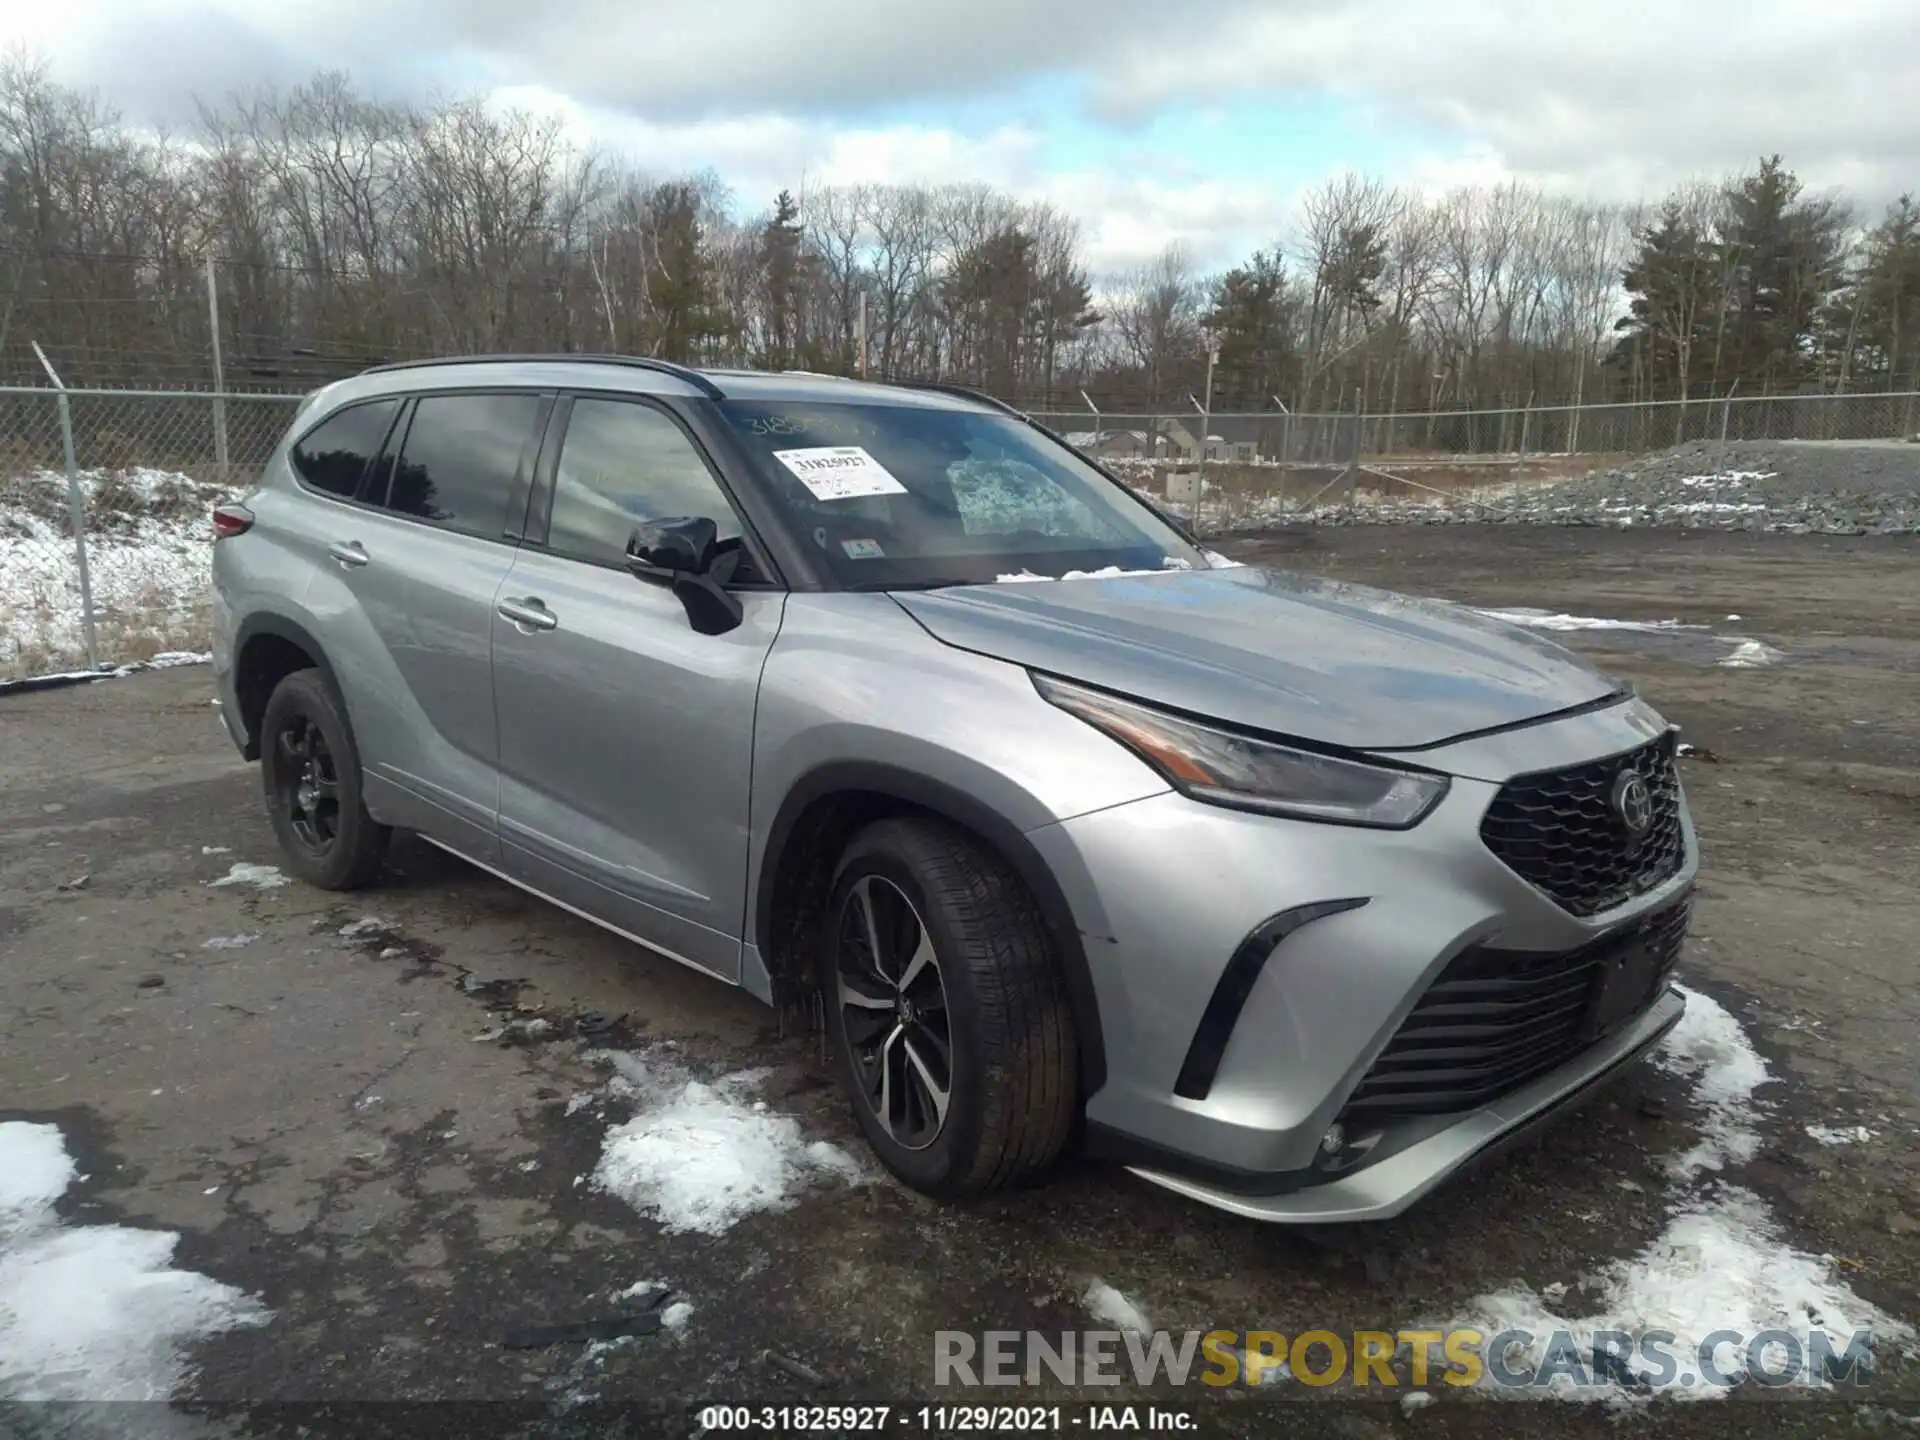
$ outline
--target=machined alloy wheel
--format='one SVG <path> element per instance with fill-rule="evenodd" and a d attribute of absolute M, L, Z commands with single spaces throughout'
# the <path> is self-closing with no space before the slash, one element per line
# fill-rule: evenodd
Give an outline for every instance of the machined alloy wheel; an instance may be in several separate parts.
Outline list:
<path fill-rule="evenodd" d="M 1020 1184 L 1046 1171 L 1067 1145 L 1078 1112 L 1078 1051 L 1071 1006 L 1048 927 L 1020 875 L 970 833 L 930 816 L 902 816 L 874 822 L 854 836 L 841 854 L 817 933 L 820 986 L 826 1024 L 853 1113 L 878 1157 L 903 1181 L 929 1194 L 960 1197 Z"/>
<path fill-rule="evenodd" d="M 868 874 L 857 881 L 846 894 L 839 919 L 835 977 L 836 998 L 861 1085 L 861 1095 L 879 1126 L 904 1149 L 921 1150 L 933 1143 L 945 1125 L 952 1096 L 953 1046 L 947 996 L 932 936 L 912 902 L 900 888 L 883 877 Z"/>

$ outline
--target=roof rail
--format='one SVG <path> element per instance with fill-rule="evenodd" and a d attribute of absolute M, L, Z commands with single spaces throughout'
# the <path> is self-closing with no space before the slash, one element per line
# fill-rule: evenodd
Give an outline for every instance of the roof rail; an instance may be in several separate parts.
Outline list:
<path fill-rule="evenodd" d="M 1004 413 L 1024 420 L 1028 418 L 1025 412 L 998 398 L 973 388 L 942 382 L 918 380 L 898 380 L 887 382 L 903 388 L 919 389 L 943 393 L 970 399 L 987 405 Z"/>
<path fill-rule="evenodd" d="M 670 375 L 694 386 L 708 398 L 719 400 L 725 398 L 725 392 L 706 375 L 693 368 L 650 357 L 592 353 L 503 353 L 437 357 L 380 364 L 366 368 L 360 374 L 379 374 L 409 369 L 460 364 L 491 363 L 561 362 L 618 365 Z"/>

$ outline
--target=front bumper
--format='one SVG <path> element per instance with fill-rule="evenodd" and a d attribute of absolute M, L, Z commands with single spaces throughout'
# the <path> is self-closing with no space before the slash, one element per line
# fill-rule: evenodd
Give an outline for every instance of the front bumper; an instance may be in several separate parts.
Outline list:
<path fill-rule="evenodd" d="M 1471 1158 L 1575 1099 L 1654 1043 L 1678 1018 L 1682 1003 L 1671 991 L 1544 1073 L 1453 1114 L 1387 1117 L 1364 1155 L 1327 1167 L 1321 1142 L 1417 1005 L 1455 958 L 1470 949 L 1549 956 L 1584 949 L 1681 902 L 1697 874 L 1697 842 L 1681 799 L 1684 862 L 1675 874 L 1637 899 L 1588 918 L 1573 915 L 1503 865 L 1479 838 L 1480 819 L 1508 774 L 1583 762 L 1646 742 L 1644 707 L 1628 707 L 1534 727 L 1497 748 L 1480 741 L 1447 758 L 1455 779 L 1444 802 L 1421 825 L 1403 833 L 1313 824 L 1220 809 L 1168 793 L 1047 826 L 1029 835 L 1065 891 L 1084 938 L 1108 1070 L 1086 1105 L 1092 1147 L 1157 1182 L 1246 1216 L 1303 1223 L 1394 1215 Z M 1235 951 L 1270 918 L 1303 912 L 1313 918 L 1286 933 L 1255 971 L 1204 1085 L 1192 1085 L 1191 1051 Z M 1503 774 L 1500 750 L 1515 758 Z"/>
<path fill-rule="evenodd" d="M 1399 1214 L 1462 1167 L 1488 1160 L 1585 1101 L 1659 1041 L 1680 1020 L 1685 1002 L 1671 987 L 1638 1020 L 1574 1062 L 1493 1103 L 1456 1118 L 1453 1123 L 1372 1164 L 1323 1182 L 1274 1195 L 1247 1195 L 1186 1176 L 1140 1166 L 1129 1167 L 1137 1176 L 1193 1199 L 1248 1218 L 1280 1223 L 1334 1223 L 1387 1219 Z"/>

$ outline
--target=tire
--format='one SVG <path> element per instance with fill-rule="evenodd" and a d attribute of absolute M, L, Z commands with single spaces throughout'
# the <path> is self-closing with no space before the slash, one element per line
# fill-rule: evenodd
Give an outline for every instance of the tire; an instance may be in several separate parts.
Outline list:
<path fill-rule="evenodd" d="M 1064 981 L 1037 907 L 1016 873 L 966 834 L 944 823 L 915 818 L 880 821 L 858 834 L 841 857 L 823 924 L 823 1007 L 847 1095 L 874 1151 L 894 1174 L 921 1192 L 958 1198 L 1012 1186 L 1039 1175 L 1059 1157 L 1072 1131 L 1078 1104 L 1077 1041 Z M 868 962 L 877 935 L 883 956 L 878 967 Z M 948 1091 L 944 1107 L 935 1096 L 943 1077 Z"/>
<path fill-rule="evenodd" d="M 268 813 L 293 875 L 323 890 L 352 890 L 368 884 L 379 872 L 391 832 L 373 820 L 363 805 L 361 769 L 357 747 L 341 701 L 315 668 L 285 675 L 270 696 L 261 721 L 261 771 Z"/>

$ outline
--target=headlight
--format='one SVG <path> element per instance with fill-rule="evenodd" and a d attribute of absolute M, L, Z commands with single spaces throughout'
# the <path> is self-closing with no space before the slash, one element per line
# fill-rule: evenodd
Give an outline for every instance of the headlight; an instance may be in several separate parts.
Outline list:
<path fill-rule="evenodd" d="M 1136 752 L 1185 795 L 1214 804 L 1330 823 L 1398 829 L 1414 825 L 1438 803 L 1450 784 L 1445 776 L 1397 769 L 1314 753 L 1212 727 L 1063 681 L 1036 675 L 1034 681 L 1042 697 L 1093 725 Z"/>

